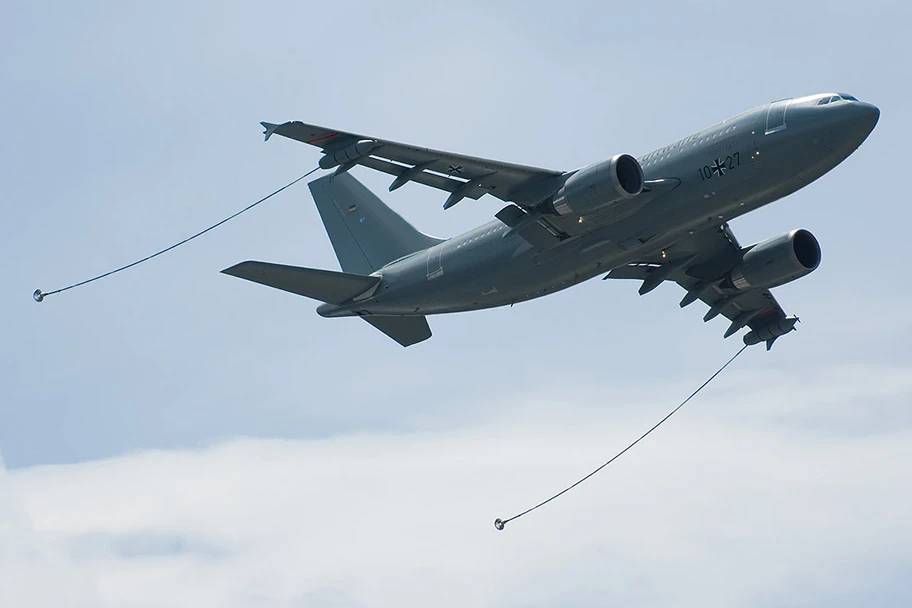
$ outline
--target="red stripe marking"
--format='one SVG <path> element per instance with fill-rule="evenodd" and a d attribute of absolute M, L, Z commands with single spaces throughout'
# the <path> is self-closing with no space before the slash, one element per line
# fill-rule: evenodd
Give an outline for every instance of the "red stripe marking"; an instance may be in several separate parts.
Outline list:
<path fill-rule="evenodd" d="M 320 137 L 314 138 L 305 142 L 311 144 L 332 138 L 340 134 L 337 132 L 332 132 L 327 135 Z"/>

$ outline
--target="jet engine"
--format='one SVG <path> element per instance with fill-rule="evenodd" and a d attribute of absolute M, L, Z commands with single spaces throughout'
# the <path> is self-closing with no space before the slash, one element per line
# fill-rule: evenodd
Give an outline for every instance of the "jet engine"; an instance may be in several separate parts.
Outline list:
<path fill-rule="evenodd" d="M 639 162 L 633 157 L 627 154 L 618 154 L 607 160 L 586 167 L 571 175 L 553 197 L 550 204 L 551 209 L 556 215 L 582 214 L 594 211 L 606 211 L 611 207 L 618 206 L 641 193 L 644 185 L 644 175 Z"/>
<path fill-rule="evenodd" d="M 808 274 L 817 268 L 821 260 L 821 251 L 817 239 L 808 230 L 798 229 L 756 244 L 746 249 L 741 262 L 732 269 L 723 283 L 722 287 L 739 291 L 757 288 L 771 288 L 785 284 Z"/>

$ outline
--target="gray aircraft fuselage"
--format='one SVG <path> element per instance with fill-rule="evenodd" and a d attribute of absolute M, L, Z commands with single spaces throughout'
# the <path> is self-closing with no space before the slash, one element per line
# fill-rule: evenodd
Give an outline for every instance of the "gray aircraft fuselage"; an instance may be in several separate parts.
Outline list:
<path fill-rule="evenodd" d="M 874 106 L 843 95 L 848 100 L 817 105 L 827 94 L 785 100 L 755 108 L 638 158 L 646 179 L 678 178 L 680 186 L 655 198 L 629 217 L 580 236 L 567 239 L 551 249 L 538 251 L 498 219 L 427 249 L 392 262 L 377 271 L 383 278 L 372 298 L 339 306 L 324 304 L 317 309 L 321 315 L 331 317 L 365 314 L 388 315 L 424 315 L 474 310 L 507 305 L 550 294 L 672 246 L 677 241 L 740 216 L 794 192 L 827 173 L 854 152 L 874 128 L 880 111 Z"/>

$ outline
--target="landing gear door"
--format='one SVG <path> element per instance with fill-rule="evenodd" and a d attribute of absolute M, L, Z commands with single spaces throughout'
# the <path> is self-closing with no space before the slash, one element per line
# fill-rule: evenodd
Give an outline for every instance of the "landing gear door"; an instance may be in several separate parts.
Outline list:
<path fill-rule="evenodd" d="M 786 111 L 791 99 L 786 99 L 771 103 L 768 111 L 765 135 L 769 135 L 776 132 L 787 129 L 786 118 Z"/>

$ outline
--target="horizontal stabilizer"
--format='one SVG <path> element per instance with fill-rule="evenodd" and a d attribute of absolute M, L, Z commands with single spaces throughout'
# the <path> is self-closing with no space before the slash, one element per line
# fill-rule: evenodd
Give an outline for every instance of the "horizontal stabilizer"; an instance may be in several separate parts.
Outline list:
<path fill-rule="evenodd" d="M 372 276 L 298 267 L 254 261 L 246 261 L 221 271 L 223 273 L 331 304 L 341 304 L 367 292 L 376 286 L 381 280 L 379 276 Z"/>
<path fill-rule="evenodd" d="M 424 316 L 399 317 L 393 316 L 381 316 L 370 315 L 361 317 L 366 321 L 404 347 L 423 341 L 431 337 L 432 333 Z"/>

